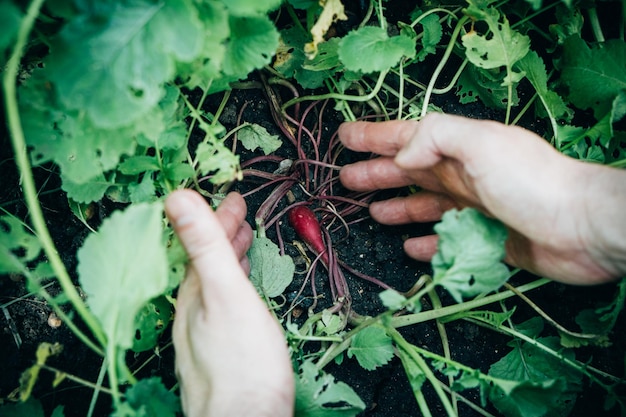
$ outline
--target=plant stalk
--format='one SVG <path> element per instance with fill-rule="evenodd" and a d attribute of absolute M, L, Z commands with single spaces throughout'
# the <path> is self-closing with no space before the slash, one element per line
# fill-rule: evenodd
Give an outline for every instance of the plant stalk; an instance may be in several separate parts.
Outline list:
<path fill-rule="evenodd" d="M 21 122 L 17 100 L 16 81 L 19 66 L 27 40 L 44 0 L 34 0 L 29 6 L 20 26 L 15 46 L 8 61 L 3 78 L 4 99 L 9 133 L 11 137 L 16 163 L 20 173 L 24 197 L 30 214 L 35 232 L 49 261 L 57 279 L 64 292 L 82 319 L 90 329 L 100 344 L 104 345 L 107 341 L 99 323 L 86 306 L 75 287 L 57 251 L 46 224 L 37 196 L 37 192 L 28 156 L 25 137 Z"/>

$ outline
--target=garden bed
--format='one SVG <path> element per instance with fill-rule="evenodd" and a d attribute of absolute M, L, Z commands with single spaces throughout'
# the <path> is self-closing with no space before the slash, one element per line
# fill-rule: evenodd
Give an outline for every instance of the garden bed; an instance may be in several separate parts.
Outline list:
<path fill-rule="evenodd" d="M 471 2 L 467 8 L 441 4 L 432 14 L 404 1 L 346 3 L 346 19 L 329 25 L 328 42 L 317 45 L 319 58 L 305 59 L 302 33 L 294 34 L 299 25 L 312 25 L 322 10 L 316 2 L 294 2 L 263 18 L 271 6 L 252 6 L 245 13 L 213 3 L 196 9 L 191 2 L 167 3 L 177 20 L 188 18 L 191 9 L 206 27 L 218 27 L 218 11 L 231 20 L 231 34 L 202 41 L 230 48 L 247 39 L 258 56 L 237 69 L 238 50 L 213 63 L 213 55 L 182 49 L 159 62 L 176 64 L 176 75 L 158 81 L 160 100 L 151 104 L 155 120 L 140 110 L 151 86 L 143 86 L 137 100 L 120 101 L 119 108 L 139 112 L 131 127 L 120 122 L 126 115 L 101 106 L 111 99 L 99 89 L 88 99 L 62 74 L 82 50 L 71 38 L 90 29 L 107 31 L 92 21 L 80 21 L 89 11 L 42 9 L 36 25 L 40 37 L 51 39 L 51 55 L 36 41 L 22 62 L 18 92 L 24 133 L 35 165 L 33 190 L 43 211 L 46 227 L 79 300 L 72 300 L 67 282 L 51 277 L 62 274 L 37 269 L 54 255 L 32 241 L 33 203 L 24 200 L 23 166 L 16 169 L 12 138 L 17 134 L 10 117 L 0 140 L 0 207 L 19 223 L 0 222 L 0 249 L 7 247 L 19 262 L 0 264 L 0 400 L 13 415 L 108 416 L 122 399 L 102 391 L 94 401 L 94 387 L 116 381 L 104 376 L 103 359 L 68 327 L 68 321 L 105 351 L 100 329 L 76 306 L 87 299 L 81 286 L 91 286 L 80 273 L 88 252 L 76 254 L 113 213 L 152 202 L 178 186 L 197 188 L 208 196 L 235 190 L 245 194 L 252 226 L 261 220 L 266 236 L 292 259 L 295 272 L 279 293 L 270 295 L 266 284 L 256 284 L 283 325 L 301 385 L 307 363 L 348 385 L 361 399 L 317 404 L 311 415 L 416 416 L 425 411 L 415 394 L 422 381 L 422 394 L 433 416 L 450 414 L 440 391 L 452 385 L 466 400 L 458 400 L 458 415 L 619 415 L 624 404 L 624 316 L 621 310 L 626 291 L 623 283 L 583 288 L 545 282 L 525 271 L 516 272 L 508 281 L 532 301 L 525 300 L 522 294 L 471 307 L 456 301 L 443 284 L 428 292 L 403 298 L 401 308 L 379 294 L 385 289 L 361 276 L 363 273 L 402 293 L 408 292 L 421 277 L 433 274 L 431 265 L 409 259 L 401 248 L 406 237 L 432 234 L 434 225 L 385 226 L 371 220 L 365 207 L 369 201 L 407 194 L 412 189 L 389 190 L 359 195 L 343 188 L 337 181 L 337 166 L 371 157 L 339 148 L 336 129 L 346 119 L 419 118 L 427 110 L 512 122 L 553 140 L 557 149 L 574 157 L 623 166 L 622 91 L 588 106 L 589 100 L 568 90 L 591 88 L 581 79 L 553 77 L 548 84 L 546 67 L 559 74 L 579 63 L 579 57 L 562 57 L 598 34 L 562 6 L 539 5 L 536 12 L 525 2 L 502 2 L 497 8 Z M 165 251 L 170 272 L 163 287 L 137 304 L 147 303 L 151 325 L 134 323 L 137 333 L 130 337 L 107 334 L 114 353 L 125 353 L 125 365 L 141 381 L 157 376 L 163 389 L 176 387 L 170 320 L 175 310 L 161 295 L 175 296 L 184 263 L 171 239 Z M 314 285 L 307 273 L 316 256 L 304 246 L 287 221 L 286 209 L 295 202 L 309 203 L 329 235 L 348 287 L 318 262 L 313 275 Z M 486 68 L 475 63 L 456 37 L 475 31 L 485 42 L 501 36 L 527 37 L 532 48 L 516 60 Z M 361 26 L 385 30 L 368 35 L 395 54 L 362 62 L 341 49 L 361 39 L 347 37 Z M 81 134 L 93 139 L 72 156 L 102 172 L 81 183 L 82 174 L 62 153 Z M 523 358 L 529 369 L 519 380 L 491 368 L 511 352 Z M 580 329 L 582 311 L 605 322 L 594 329 L 598 337 L 588 337 L 589 328 Z M 610 39 L 614 26 L 606 7 L 593 11 Z M 33 366 L 42 343 L 58 344 L 63 348 Z M 493 379 L 509 377 L 520 391 L 505 394 Z M 622 39 L 609 42 L 604 50 L 619 56 L 626 50 Z M 524 73 L 510 88 L 501 88 L 504 77 Z M 133 145 L 113 140 L 99 142 L 106 135 L 132 138 Z M 257 212 L 284 185 L 275 206 Z M 189 31 L 167 40 L 178 44 L 193 36 Z M 434 379 L 418 376 L 421 365 L 433 371 Z M 281 160 L 295 164 L 282 173 L 277 171 Z M 123 7 L 107 17 L 123 22 Z M 250 40 L 234 32 L 250 30 L 258 39 Z M 431 87 L 433 78 L 437 86 L 453 86 L 447 93 Z M 494 294 L 512 294 L 510 288 L 494 288 Z M 552 69 L 553 54 L 566 60 Z M 253 41 L 275 46 L 268 52 Z M 423 313 L 445 311 L 429 320 Z M 275 141 L 280 145 L 268 152 L 264 147 Z M 278 45 L 278 30 L 286 44 Z M 120 287 L 117 291 L 133 291 L 133 287 Z M 77 72 L 89 67 L 81 61 Z"/>

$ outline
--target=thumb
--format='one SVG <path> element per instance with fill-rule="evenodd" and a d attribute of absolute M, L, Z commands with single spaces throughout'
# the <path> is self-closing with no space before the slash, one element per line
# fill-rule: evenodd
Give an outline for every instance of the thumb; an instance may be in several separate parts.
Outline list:
<path fill-rule="evenodd" d="M 251 284 L 242 269 L 229 239 L 216 214 L 199 194 L 191 190 L 176 190 L 168 196 L 165 203 L 165 211 L 171 222 L 175 231 L 187 253 L 190 261 L 189 267 L 194 270 L 200 281 L 202 293 L 204 300 L 214 302 L 220 299 L 227 303 L 232 302 L 232 296 L 241 297 L 241 292 L 246 293 L 250 291 Z"/>

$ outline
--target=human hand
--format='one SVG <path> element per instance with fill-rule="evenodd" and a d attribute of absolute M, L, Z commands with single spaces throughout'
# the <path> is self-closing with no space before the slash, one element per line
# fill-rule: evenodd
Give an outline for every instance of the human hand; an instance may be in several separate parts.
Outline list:
<path fill-rule="evenodd" d="M 345 187 L 360 191 L 400 187 L 415 184 L 423 190 L 410 196 L 372 203 L 370 209 L 371 217 L 384 224 L 438 221 L 446 210 L 453 208 L 474 207 L 506 224 L 509 229 L 506 262 L 564 282 L 580 284 L 593 284 L 616 278 L 626 272 L 624 236 L 611 235 L 616 225 L 602 224 L 589 220 L 598 208 L 593 200 L 608 189 L 604 184 L 609 181 L 611 192 L 619 197 L 609 205 L 607 216 L 624 224 L 624 217 L 618 213 L 626 199 L 626 187 L 616 190 L 615 184 L 626 184 L 623 171 L 576 161 L 559 153 L 540 137 L 527 130 L 490 121 L 482 121 L 444 114 L 430 114 L 421 121 L 394 121 L 378 123 L 357 122 L 343 124 L 339 130 L 340 139 L 351 150 L 380 154 L 378 158 L 344 166 L 339 175 Z M 406 253 L 415 259 L 429 261 L 436 251 L 437 237 L 433 235 L 408 239 L 404 245 Z"/>
<path fill-rule="evenodd" d="M 174 191 L 166 200 L 166 212 L 189 257 L 187 275 L 178 292 L 173 334 L 177 372 L 181 388 L 181 398 L 184 412 L 186 417 L 207 416 L 262 416 L 283 417 L 292 416 L 294 407 L 294 378 L 286 343 L 279 325 L 269 312 L 246 276 L 249 269 L 246 253 L 252 241 L 252 230 L 245 221 L 246 203 L 239 194 L 230 193 L 214 213 L 199 194 L 189 190 Z"/>

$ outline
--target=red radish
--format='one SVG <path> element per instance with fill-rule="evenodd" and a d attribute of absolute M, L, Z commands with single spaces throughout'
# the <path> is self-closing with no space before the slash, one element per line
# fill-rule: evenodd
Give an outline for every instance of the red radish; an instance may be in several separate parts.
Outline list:
<path fill-rule="evenodd" d="M 327 266 L 329 259 L 323 239 L 319 222 L 312 210 L 305 206 L 300 205 L 290 209 L 288 215 L 289 221 L 297 234 L 317 255 L 322 254 L 321 259 Z"/>

